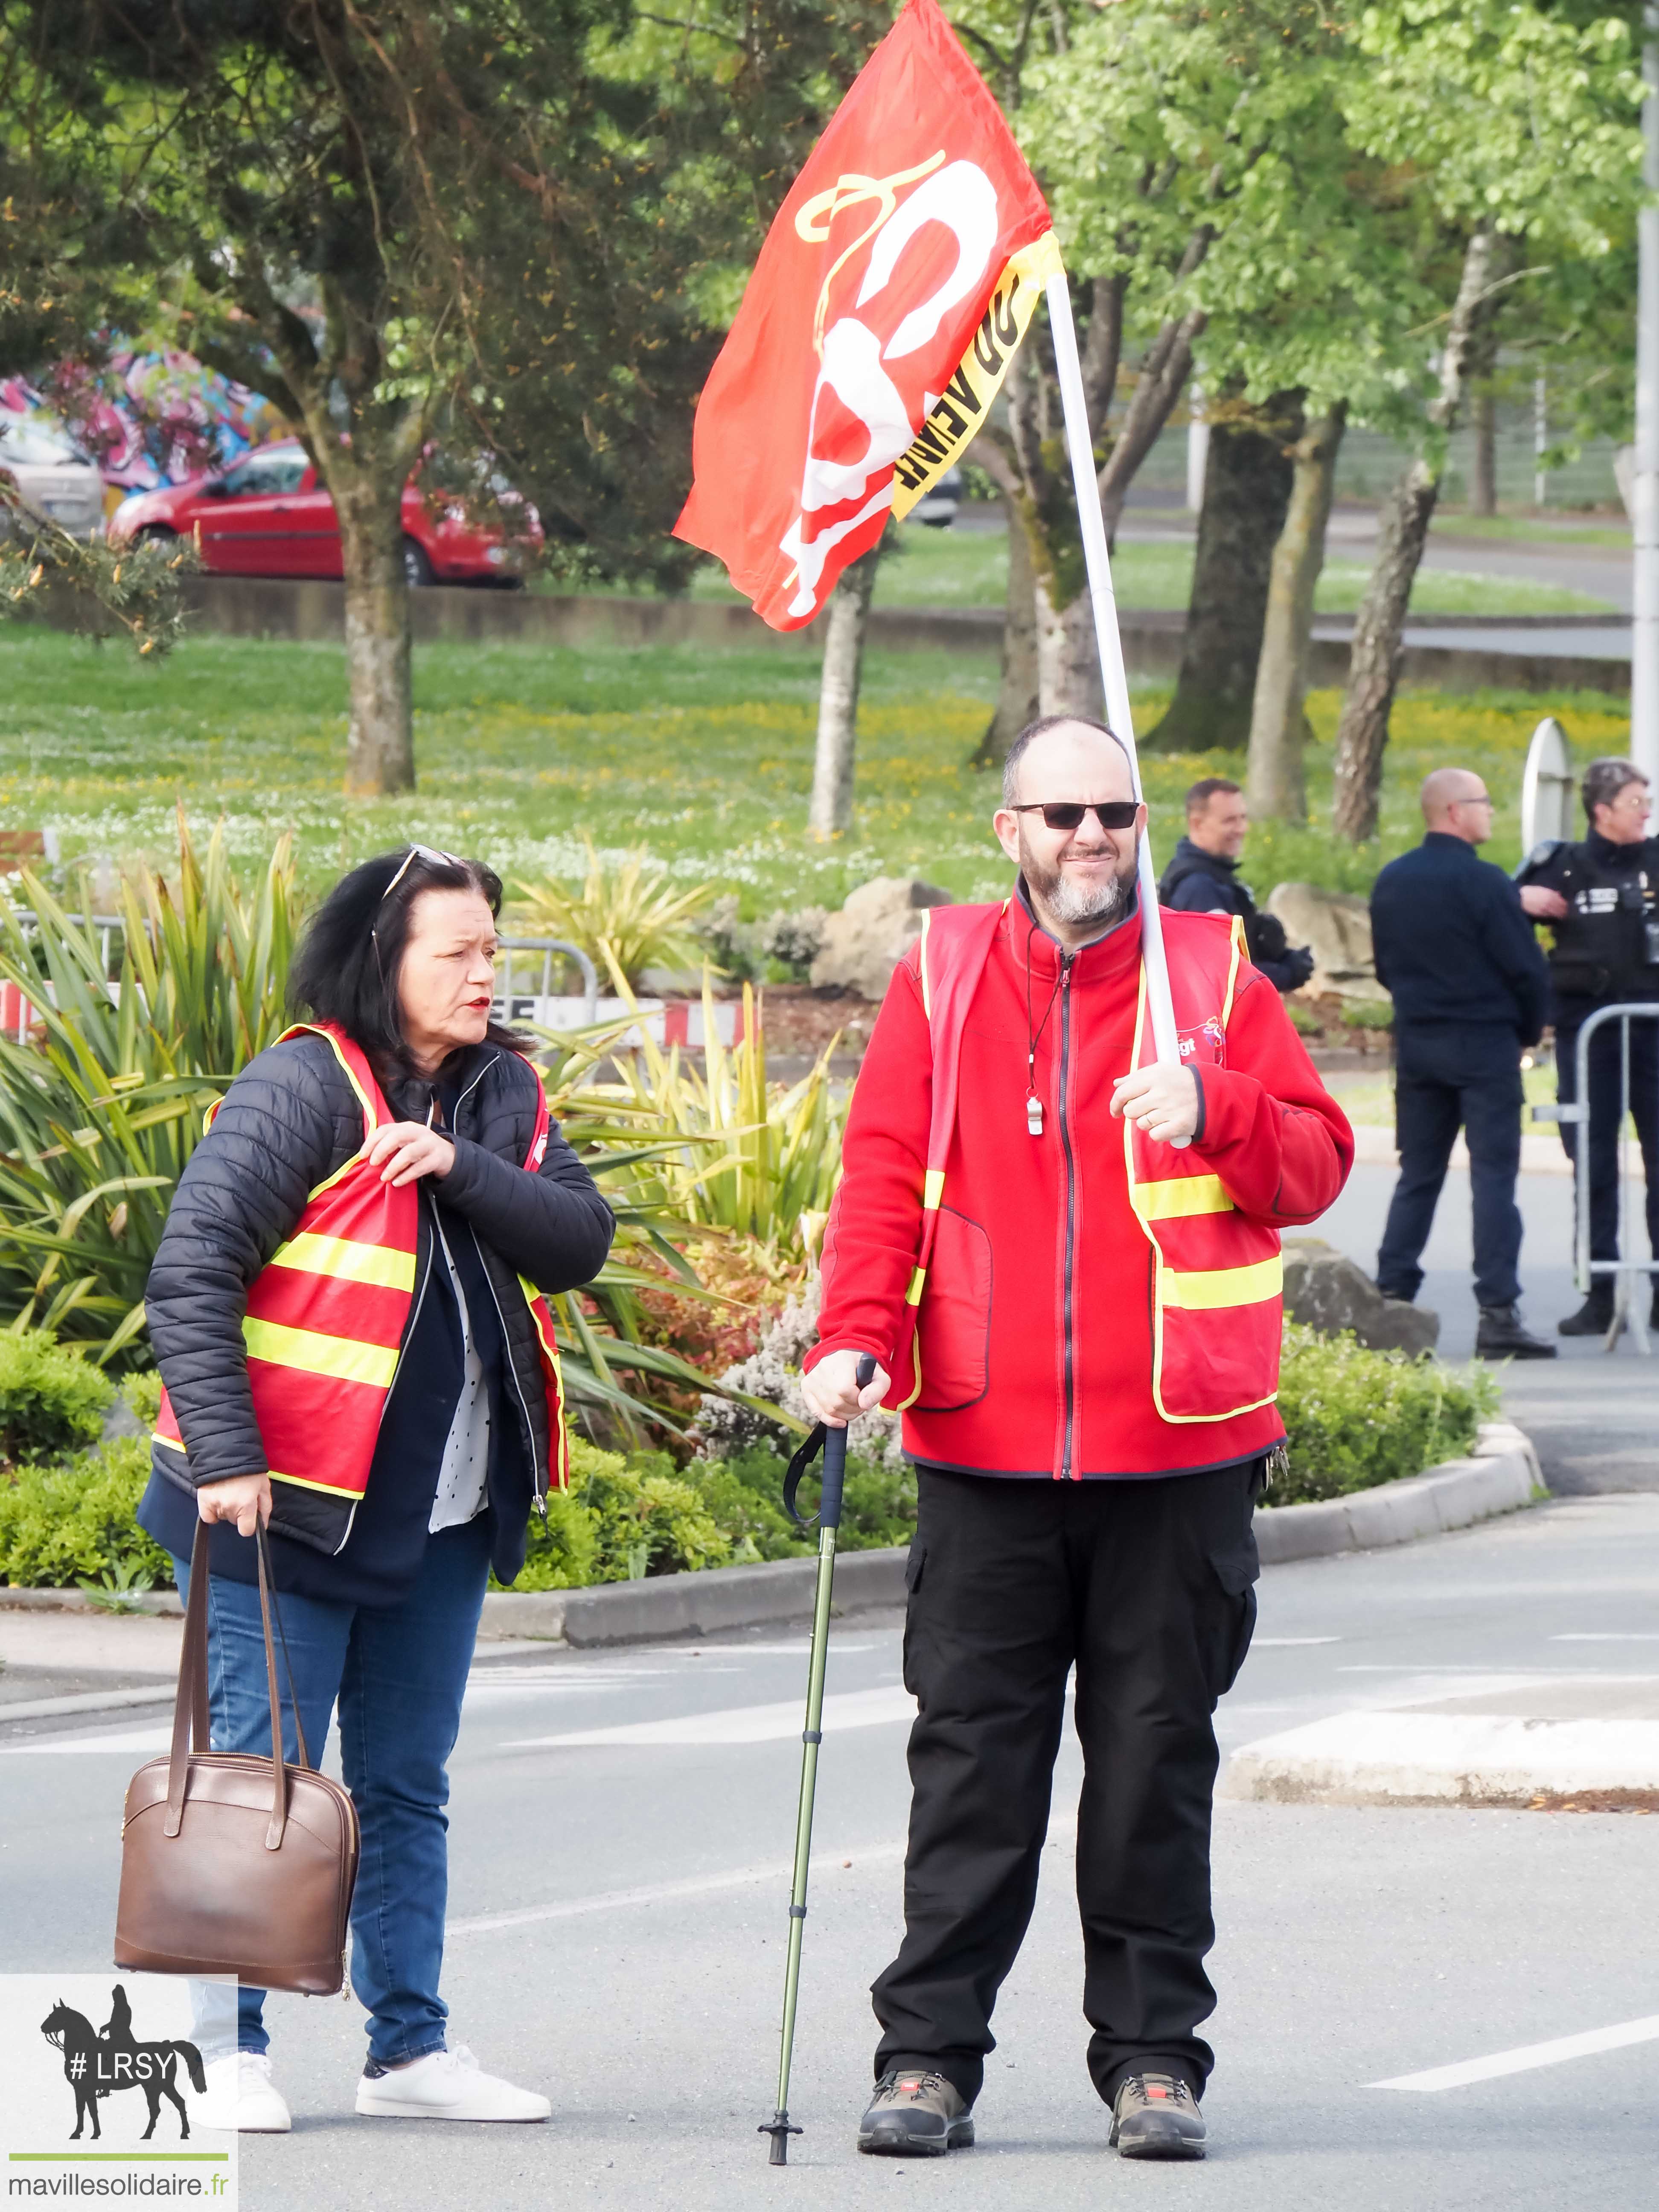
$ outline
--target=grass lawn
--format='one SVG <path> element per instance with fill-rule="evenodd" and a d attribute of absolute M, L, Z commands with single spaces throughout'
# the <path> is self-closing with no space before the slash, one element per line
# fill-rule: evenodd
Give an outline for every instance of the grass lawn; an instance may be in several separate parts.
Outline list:
<path fill-rule="evenodd" d="M 876 605 L 1001 608 L 1006 588 L 1006 540 L 1002 531 L 957 527 L 945 531 L 913 524 L 900 530 L 897 553 L 885 556 L 877 578 Z M 1607 603 L 1573 590 L 1511 578 L 1424 568 L 1416 578 L 1411 605 L 1418 614 L 1463 615 L 1591 614 L 1607 611 Z M 1189 601 L 1194 550 L 1190 543 L 1123 543 L 1113 557 L 1113 583 L 1121 606 L 1141 611 L 1185 610 Z M 1370 571 L 1367 562 L 1328 561 L 1319 581 L 1316 608 L 1327 615 L 1356 611 Z M 734 596 L 722 570 L 711 566 L 698 571 L 691 586 L 692 596 L 708 600 Z"/>
<path fill-rule="evenodd" d="M 345 728 L 343 653 L 337 647 L 202 636 L 157 667 L 139 662 L 124 647 L 10 626 L 0 641 L 0 828 L 58 827 L 67 854 L 167 860 L 175 800 L 201 825 L 222 817 L 234 851 L 253 861 L 284 828 L 295 831 L 306 881 L 319 887 L 351 860 L 410 838 L 479 854 L 510 879 L 578 872 L 585 836 L 608 852 L 643 849 L 675 876 L 729 884 L 750 914 L 841 902 L 847 890 L 878 872 L 921 872 L 959 897 L 1001 896 L 1007 872 L 988 833 L 997 779 L 963 767 L 987 720 L 998 671 L 989 654 L 872 653 L 863 686 L 857 827 L 844 842 L 817 847 L 803 833 L 815 730 L 818 662 L 810 654 L 450 645 L 419 647 L 415 661 L 419 791 L 408 799 L 346 803 L 340 792 Z M 1581 760 L 1626 745 L 1628 715 L 1605 696 L 1406 694 L 1395 707 L 1381 843 L 1356 851 L 1318 826 L 1328 800 L 1330 751 L 1340 696 L 1329 690 L 1309 701 L 1318 741 L 1309 763 L 1315 827 L 1258 826 L 1247 854 L 1247 875 L 1260 890 L 1290 877 L 1363 890 L 1382 860 L 1416 840 L 1415 787 L 1431 766 L 1457 760 L 1482 772 L 1499 801 L 1492 858 L 1517 858 L 1519 786 L 1526 743 L 1541 714 L 1559 714 Z M 1240 757 L 1216 753 L 1148 761 L 1154 856 L 1165 855 L 1179 830 L 1179 795 L 1199 774 L 1240 771 Z M 1149 728 L 1169 689 L 1147 686 L 1137 697 L 1137 720 Z"/>

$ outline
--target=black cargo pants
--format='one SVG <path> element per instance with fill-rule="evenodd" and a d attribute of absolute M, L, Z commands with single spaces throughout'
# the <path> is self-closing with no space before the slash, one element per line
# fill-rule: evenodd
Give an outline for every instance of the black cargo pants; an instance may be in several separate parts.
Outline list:
<path fill-rule="evenodd" d="M 1077 1668 L 1075 1722 L 1085 1765 L 1076 1853 L 1091 2076 L 1109 2103 L 1122 2076 L 1157 2060 L 1201 2092 L 1213 2055 L 1195 2030 L 1215 2004 L 1203 1962 L 1214 1937 L 1210 1899 L 1210 1813 L 1218 1760 L 1212 1713 L 1241 1667 L 1255 1623 L 1257 1554 L 1250 1519 L 1263 1463 L 1258 1459 L 1200 1474 L 1140 1480 L 1004 1480 L 919 1467 L 919 1522 L 909 1559 L 904 1680 L 920 1704 L 908 1751 L 914 1796 L 905 1873 L 905 1936 L 897 1958 L 873 1984 L 878 2077 L 892 2065 L 939 2070 L 971 2102 L 981 2088 L 995 1997 L 1016 1957 L 1033 1910 L 1070 1669 Z"/>

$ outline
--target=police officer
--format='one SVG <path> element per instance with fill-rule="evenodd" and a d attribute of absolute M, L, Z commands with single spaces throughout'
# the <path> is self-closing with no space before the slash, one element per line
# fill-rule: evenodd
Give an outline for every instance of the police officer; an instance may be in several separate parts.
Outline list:
<path fill-rule="evenodd" d="M 1577 1036 L 1584 1020 L 1601 1006 L 1659 1000 L 1659 839 L 1647 835 L 1650 793 L 1646 778 L 1629 759 L 1606 757 L 1595 760 L 1585 772 L 1581 792 L 1590 832 L 1581 843 L 1550 841 L 1535 848 L 1516 875 L 1523 908 L 1534 921 L 1549 923 L 1554 938 L 1549 958 L 1559 1102 L 1577 1103 Z M 1588 1145 L 1591 1258 L 1606 1261 L 1619 1258 L 1618 1206 L 1619 1107 L 1621 1088 L 1620 1024 L 1609 1023 L 1592 1035 L 1589 1051 Z M 1643 1019 L 1630 1024 L 1630 1103 L 1646 1169 L 1648 1228 L 1652 1249 L 1659 1253 L 1659 1022 Z M 1599 1276 L 1580 1310 L 1558 1324 L 1564 1336 L 1603 1334 L 1612 1326 L 1614 1306 L 1613 1279 Z M 1577 1172 L 1578 1124 L 1564 1123 L 1561 1139 Z M 1653 1325 L 1659 1326 L 1659 1297 L 1656 1293 Z"/>
<path fill-rule="evenodd" d="M 1280 993 L 1289 993 L 1307 981 L 1316 963 L 1311 951 L 1289 947 L 1282 924 L 1273 915 L 1259 914 L 1249 889 L 1236 877 L 1249 826 L 1247 804 L 1240 785 L 1222 777 L 1206 777 L 1195 783 L 1186 794 L 1187 834 L 1176 846 L 1158 884 L 1159 903 L 1180 912 L 1228 912 L 1243 919 L 1247 949 L 1252 963 Z"/>
<path fill-rule="evenodd" d="M 1491 836 L 1492 802 L 1478 775 L 1447 766 L 1430 774 L 1419 794 L 1426 832 L 1419 846 L 1384 866 L 1373 886 L 1370 907 L 1376 973 L 1394 997 L 1396 1061 L 1395 1118 L 1401 1169 L 1378 1255 L 1377 1285 L 1387 1296 L 1412 1301 L 1423 1279 L 1419 1265 L 1460 1125 L 1466 1133 L 1470 1164 L 1479 1358 L 1554 1358 L 1556 1347 L 1528 1334 L 1520 1320 L 1518 1264 L 1523 1226 L 1514 1195 L 1521 1152 L 1521 1052 L 1541 1035 L 1547 998 L 1546 968 L 1513 885 L 1503 870 L 1479 860 L 1476 848 Z"/>

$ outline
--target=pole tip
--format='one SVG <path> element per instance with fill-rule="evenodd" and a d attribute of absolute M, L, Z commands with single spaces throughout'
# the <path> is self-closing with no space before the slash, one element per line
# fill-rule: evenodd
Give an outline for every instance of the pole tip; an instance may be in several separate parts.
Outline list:
<path fill-rule="evenodd" d="M 787 2161 L 787 2138 L 793 2135 L 799 2135 L 803 2131 L 800 2128 L 789 2123 L 787 2110 L 779 2108 L 769 2123 L 761 2124 L 757 2131 L 769 2136 L 769 2164 L 775 2166 L 786 2166 Z"/>

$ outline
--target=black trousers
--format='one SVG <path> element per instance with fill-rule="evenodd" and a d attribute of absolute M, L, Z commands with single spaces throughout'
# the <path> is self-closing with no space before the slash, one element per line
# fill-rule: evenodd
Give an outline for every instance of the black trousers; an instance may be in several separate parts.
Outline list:
<path fill-rule="evenodd" d="M 1437 1024 L 1402 1030 L 1398 1038 L 1395 1087 L 1396 1140 L 1401 1164 L 1378 1255 L 1377 1283 L 1385 1296 L 1413 1300 L 1425 1277 L 1418 1261 L 1426 1243 L 1459 1127 L 1466 1132 L 1470 1163 L 1475 1294 L 1481 1307 L 1510 1305 L 1520 1297 L 1518 1267 L 1523 1223 L 1514 1196 L 1519 1168 L 1522 1094 L 1517 1045 L 1513 1034 Z"/>
<path fill-rule="evenodd" d="M 1589 1179 L 1590 1255 L 1597 1261 L 1620 1257 L 1619 1123 L 1622 1085 L 1620 1024 L 1609 1022 L 1593 1033 L 1589 1042 L 1589 1114 L 1586 1147 Z M 1646 1217 L 1651 1252 L 1659 1255 L 1659 1022 L 1634 1018 L 1630 1024 L 1630 1103 L 1646 1174 Z M 1561 1024 L 1557 1030 L 1558 1099 L 1564 1103 L 1576 1103 L 1578 1024 Z M 1563 1145 L 1579 1173 L 1578 1140 L 1586 1133 L 1583 1124 L 1562 1124 Z M 1611 1295 L 1613 1279 L 1601 1276 L 1594 1282 L 1597 1291 Z"/>
<path fill-rule="evenodd" d="M 1151 1480 L 1070 1483 L 978 1477 L 921 1466 L 904 1642 L 905 1682 L 920 1704 L 908 1751 L 914 1798 L 905 1874 L 905 1936 L 898 1955 L 872 1988 L 881 2035 L 874 2070 L 914 2064 L 942 2072 L 970 2102 L 981 2088 L 994 1999 L 1018 1952 L 1033 1909 L 1070 1669 L 1077 1668 L 1075 1723 L 1085 1763 L 1075 1863 L 1085 1949 L 1084 2012 L 1093 2030 L 1087 2062 L 1098 2092 L 1109 2102 L 1122 2075 L 1155 2058 L 1201 2091 L 1213 2056 L 1195 2032 L 1216 2001 L 1202 1963 L 1214 1939 L 1210 1899 L 1210 1814 L 1218 1759 L 1212 1714 L 1242 1665 L 1255 1622 L 1257 1554 L 1250 1522 L 1260 1460 L 1203 1474 Z"/>

